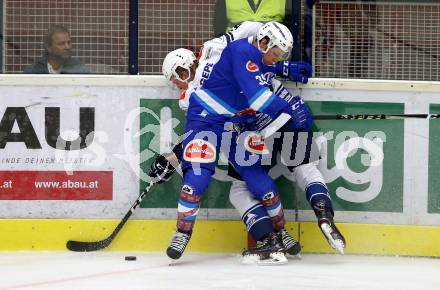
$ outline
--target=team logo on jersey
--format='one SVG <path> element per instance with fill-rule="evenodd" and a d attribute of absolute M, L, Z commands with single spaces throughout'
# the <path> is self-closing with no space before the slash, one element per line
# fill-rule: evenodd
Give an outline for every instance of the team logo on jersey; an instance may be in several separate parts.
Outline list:
<path fill-rule="evenodd" d="M 214 162 L 216 157 L 216 150 L 214 146 L 210 143 L 204 140 L 200 139 L 194 139 L 186 145 L 184 152 L 184 160 L 191 162 L 206 163 Z"/>
<path fill-rule="evenodd" d="M 259 71 L 259 67 L 253 62 L 250 59 L 246 64 L 246 69 L 251 72 L 255 72 Z"/>
<path fill-rule="evenodd" d="M 273 199 L 275 197 L 275 193 L 273 192 L 269 192 L 265 194 L 262 199 L 265 201 L 267 201 Z"/>
<path fill-rule="evenodd" d="M 267 154 L 270 152 L 269 151 L 266 146 L 264 141 L 264 137 L 262 135 L 255 132 L 250 132 L 244 139 L 244 145 L 247 151 L 257 154 Z"/>
<path fill-rule="evenodd" d="M 181 192 L 184 193 L 191 195 L 193 195 L 194 191 L 192 187 L 189 185 L 186 184 L 182 186 Z"/>

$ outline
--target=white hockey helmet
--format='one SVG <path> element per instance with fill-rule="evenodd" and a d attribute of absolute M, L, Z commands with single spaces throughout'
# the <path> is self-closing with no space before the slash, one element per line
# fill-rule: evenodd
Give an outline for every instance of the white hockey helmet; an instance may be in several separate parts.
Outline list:
<path fill-rule="evenodd" d="M 258 47 L 261 40 L 266 37 L 269 39 L 267 47 L 264 51 L 260 50 L 264 53 L 267 53 L 269 49 L 270 49 L 276 46 L 285 54 L 285 58 L 287 59 L 293 47 L 293 38 L 291 33 L 289 29 L 284 25 L 280 23 L 276 22 L 268 22 L 261 27 L 257 34 Z"/>
<path fill-rule="evenodd" d="M 179 80 L 185 82 L 187 82 L 191 75 L 191 69 L 192 65 L 196 62 L 196 58 L 193 52 L 187 49 L 180 48 L 175 50 L 168 53 L 165 58 L 163 62 L 162 69 L 163 74 L 168 81 L 171 81 L 173 76 Z M 180 78 L 180 77 L 176 71 L 177 67 L 181 67 L 184 69 L 188 70 L 188 78 L 184 80 Z"/>

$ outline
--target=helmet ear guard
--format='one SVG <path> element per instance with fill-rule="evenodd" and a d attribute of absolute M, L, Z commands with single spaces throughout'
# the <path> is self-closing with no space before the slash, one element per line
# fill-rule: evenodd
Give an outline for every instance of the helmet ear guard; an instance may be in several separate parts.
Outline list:
<path fill-rule="evenodd" d="M 276 22 L 268 22 L 261 27 L 258 32 L 257 36 L 257 40 L 258 46 L 262 53 L 267 53 L 269 49 L 270 49 L 276 46 L 284 52 L 289 54 L 293 47 L 293 38 L 291 33 L 289 29 L 284 25 L 280 23 Z M 267 37 L 269 41 L 268 40 L 267 46 L 264 50 L 260 48 L 260 41 Z"/>
<path fill-rule="evenodd" d="M 165 58 L 163 62 L 162 69 L 163 74 L 168 81 L 171 81 L 173 76 L 177 79 L 183 82 L 187 82 L 191 75 L 191 68 L 194 64 L 196 62 L 196 58 L 193 52 L 187 49 L 180 48 L 175 50 L 168 53 Z M 186 80 L 181 79 L 179 75 L 176 70 L 180 67 L 188 71 L 188 76 Z"/>

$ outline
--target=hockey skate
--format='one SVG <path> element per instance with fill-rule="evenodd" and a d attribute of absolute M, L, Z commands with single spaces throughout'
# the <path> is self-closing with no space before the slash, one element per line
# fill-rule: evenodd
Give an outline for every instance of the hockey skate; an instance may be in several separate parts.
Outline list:
<path fill-rule="evenodd" d="M 281 265 L 287 263 L 287 259 L 285 256 L 285 249 L 279 238 L 279 237 L 276 233 L 272 233 L 266 238 L 262 241 L 257 241 L 256 247 L 246 250 L 242 254 L 242 263 L 247 264 L 270 265 Z"/>
<path fill-rule="evenodd" d="M 295 256 L 299 255 L 300 251 L 301 251 L 301 247 L 300 243 L 291 236 L 290 235 L 287 230 L 283 228 L 278 233 L 279 240 L 283 243 L 285 250 L 287 254 Z"/>
<path fill-rule="evenodd" d="M 344 254 L 344 249 L 346 245 L 345 239 L 340 232 L 336 226 L 333 220 L 333 212 L 329 209 L 316 210 L 315 212 L 318 219 L 318 224 L 325 237 L 332 248 L 335 249 L 342 255 Z"/>
<path fill-rule="evenodd" d="M 175 234 L 174 235 L 166 252 L 168 257 L 175 260 L 179 259 L 183 253 L 191 237 L 191 234 L 185 233 L 178 231 L 177 230 Z"/>

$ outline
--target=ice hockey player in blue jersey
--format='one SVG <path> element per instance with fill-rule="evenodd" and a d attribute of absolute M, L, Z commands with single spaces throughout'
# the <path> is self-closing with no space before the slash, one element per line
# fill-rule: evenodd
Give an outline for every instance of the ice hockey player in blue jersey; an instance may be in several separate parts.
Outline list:
<path fill-rule="evenodd" d="M 247 39 L 230 43 L 223 52 L 219 62 L 214 66 L 210 78 L 205 81 L 202 87 L 191 94 L 189 106 L 187 113 L 186 138 L 183 142 L 183 158 L 182 162 L 183 184 L 178 205 L 178 212 L 177 231 L 167 251 L 168 256 L 175 259 L 179 258 L 189 241 L 200 204 L 200 200 L 208 185 L 215 168 L 215 161 L 219 152 L 223 138 L 225 123 L 241 112 L 251 108 L 257 111 L 263 112 L 275 118 L 280 112 L 285 112 L 290 115 L 296 128 L 310 128 L 312 121 L 308 110 L 302 101 L 297 101 L 293 105 L 274 95 L 270 91 L 264 75 L 259 66 L 263 69 L 263 60 L 268 66 L 288 56 L 293 44 L 291 33 L 286 27 L 276 23 L 271 23 L 271 27 L 263 26 L 259 32 L 260 39 L 254 41 L 255 45 L 249 43 Z M 284 227 L 284 216 L 280 200 L 274 183 L 261 166 L 243 166 L 236 164 L 236 169 L 247 183 L 250 190 L 255 197 L 262 202 L 270 216 L 274 227 L 279 229 Z M 224 81 L 219 82 L 219 89 L 212 85 L 205 86 L 217 73 Z M 216 71 L 217 67 L 221 68 L 230 65 L 230 72 Z M 234 59 L 235 52 L 227 51 L 230 47 L 238 52 L 240 58 Z M 243 80 L 241 88 L 236 78 L 226 77 L 234 75 Z M 223 59 L 228 60 L 221 65 Z M 233 45 L 240 42 L 240 45 Z"/>
<path fill-rule="evenodd" d="M 210 68 L 212 68 L 219 59 L 221 53 L 228 43 L 234 40 L 255 36 L 263 24 L 256 22 L 244 22 L 238 27 L 227 34 L 215 39 L 205 42 L 199 54 L 198 62 L 192 52 L 183 48 L 175 50 L 169 53 L 164 60 L 163 65 L 163 73 L 166 78 L 180 89 L 185 89 L 181 96 L 179 103 L 180 107 L 186 111 L 188 106 L 189 94 L 202 84 Z M 264 206 L 258 201 L 254 199 L 248 191 L 244 191 L 245 194 L 238 194 L 230 193 L 231 200 L 236 208 L 240 212 L 247 227 L 251 235 L 260 245 L 258 256 L 265 257 L 276 249 L 269 238 L 274 231 L 270 219 Z M 287 253 L 294 255 L 298 254 L 300 250 L 300 244 L 283 228 L 277 234 Z M 169 176 L 166 172 L 173 167 L 168 161 L 163 158 L 159 158 L 156 162 L 152 164 L 151 177 L 157 180 L 161 180 L 163 176 Z M 311 75 L 311 67 L 307 63 L 295 62 L 296 71 L 290 71 L 289 78 L 295 81 L 307 82 L 307 77 Z M 264 258 L 264 264 L 271 263 L 280 264 L 279 260 Z M 299 72 L 300 67 L 305 68 L 304 74 Z M 261 261 L 255 261 L 255 256 L 250 260 L 259 263 Z M 166 158 L 173 158 L 171 155 Z M 245 256 L 243 260 L 245 263 Z"/>
<path fill-rule="evenodd" d="M 266 24 L 260 29 L 256 38 L 252 40 L 252 46 L 249 45 L 251 40 L 239 40 L 230 44 L 224 51 L 220 60 L 215 66 L 209 79 L 204 82 L 202 88 L 208 96 L 206 103 L 219 96 L 226 96 L 232 99 L 239 94 L 243 94 L 249 101 L 250 107 L 260 113 L 257 122 L 257 129 L 261 130 L 267 120 L 275 124 L 280 116 L 279 113 L 290 116 L 290 121 L 280 130 L 286 132 L 311 131 L 312 118 L 306 106 L 299 96 L 293 96 L 286 90 L 273 88 L 275 93 L 268 91 L 269 82 L 274 71 L 288 77 L 289 72 L 295 71 L 295 63 L 287 62 L 279 62 L 274 66 L 269 66 L 276 62 L 287 58 L 285 53 L 283 39 L 289 32 L 286 28 L 274 21 Z M 322 175 L 313 163 L 313 156 L 306 156 L 302 162 L 288 166 L 300 185 L 303 185 L 308 200 L 316 214 L 320 228 L 328 240 L 330 245 L 342 253 L 345 246 L 345 240 L 333 221 L 334 214 L 331 200 Z M 283 107 L 276 95 L 282 96 L 282 100 L 289 103 L 288 107 Z M 311 134 L 309 134 L 308 142 L 307 146 L 311 146 Z M 237 169 L 242 178 L 246 181 L 246 177 Z M 263 57 L 257 53 L 255 48 L 262 52 Z M 205 95 L 197 91 L 193 95 Z M 271 110 L 279 109 L 274 115 Z M 247 181 L 247 187 L 252 191 Z M 283 145 L 281 140 L 279 147 Z"/>
<path fill-rule="evenodd" d="M 310 164 L 305 164 L 294 171 L 297 179 L 304 179 L 298 182 L 299 185 L 303 185 L 303 188 L 307 187 L 306 192 L 308 196 L 312 195 L 311 204 L 320 195 L 328 195 L 323 179 L 316 167 Z M 259 206 L 259 201 L 255 200 L 250 197 L 248 192 L 248 196 L 244 196 L 240 194 L 233 194 L 233 192 L 246 192 L 246 188 L 239 184 L 231 188 L 231 201 L 241 213 L 245 213 L 242 218 L 248 220 L 246 217 L 251 214 L 257 208 L 261 208 L 261 203 Z M 311 75 L 311 68 L 303 75 L 297 72 L 301 68 L 301 64 L 284 62 L 282 65 L 277 65 L 275 71 L 278 75 L 287 76 L 291 79 L 296 81 L 307 82 L 307 77 L 310 72 Z M 189 74 L 190 73 L 189 66 L 190 65 L 181 60 L 177 59 L 177 62 L 173 62 L 170 67 L 174 70 L 185 68 Z M 286 241 L 295 242 L 290 236 L 286 235 L 288 233 L 284 230 L 281 232 L 286 234 L 282 235 L 283 242 Z M 213 54 L 211 45 L 205 48 L 212 56 Z M 171 80 L 171 74 L 167 75 L 164 70 L 164 75 Z M 292 100 L 292 96 L 286 98 L 285 94 L 283 94 L 285 99 Z M 250 224 L 249 224 L 254 230 L 259 228 Z M 309 174 L 311 178 L 304 177 L 304 174 Z M 235 36 L 232 34 L 228 36 L 231 39 Z M 284 91 L 277 88 L 278 93 Z M 188 79 L 188 73 L 184 78 L 184 79 Z M 212 67 L 212 64 L 208 64 L 207 67 Z M 266 121 L 269 118 L 260 118 Z M 185 246 L 189 239 L 189 236 L 186 240 Z M 260 125 L 266 122 L 259 122 Z M 317 185 L 321 182 L 322 180 L 321 186 Z M 179 62 L 180 67 L 176 66 Z M 270 74 L 265 75 L 269 78 Z M 179 236 L 180 232 L 175 235 Z M 166 62 L 164 60 L 164 68 Z M 306 65 L 304 69 L 308 69 Z M 325 193 L 318 193 L 322 191 Z M 280 72 L 280 68 L 283 70 Z"/>

